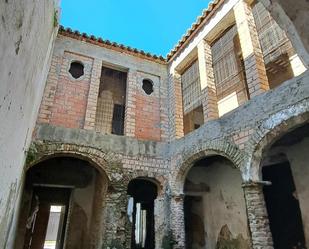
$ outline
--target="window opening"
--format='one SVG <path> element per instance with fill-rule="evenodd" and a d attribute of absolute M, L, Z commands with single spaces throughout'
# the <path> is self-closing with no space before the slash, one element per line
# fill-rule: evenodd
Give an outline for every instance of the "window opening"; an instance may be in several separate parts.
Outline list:
<path fill-rule="evenodd" d="M 241 53 L 240 44 L 237 32 L 236 24 L 227 29 L 224 34 L 213 43 L 211 47 L 213 68 L 216 88 L 217 97 L 219 101 L 234 92 L 238 93 L 237 95 L 241 94 L 247 98 L 248 98 L 247 89 L 247 85 L 245 81 L 244 72 L 244 65 Z"/>
<path fill-rule="evenodd" d="M 125 110 L 125 106 L 123 105 L 115 104 L 114 107 L 113 115 L 112 128 L 112 134 L 121 134 L 123 133 L 124 125 L 123 119 Z"/>
<path fill-rule="evenodd" d="M 194 109 L 200 105 L 201 105 L 201 90 L 199 72 L 198 64 L 198 60 L 194 61 L 192 65 L 187 68 L 181 76 L 182 91 L 183 101 L 183 108 L 184 114 L 186 114 Z"/>
<path fill-rule="evenodd" d="M 275 21 L 270 14 L 265 8 L 262 3 L 258 2 L 253 6 L 252 10 L 254 17 L 257 31 L 264 58 L 265 65 L 272 61 L 273 61 L 281 55 L 285 54 L 293 50 L 292 46 L 284 32 Z"/>
<path fill-rule="evenodd" d="M 84 65 L 82 63 L 75 61 L 73 62 L 71 62 L 69 72 L 73 78 L 77 79 L 84 75 Z"/>
<path fill-rule="evenodd" d="M 154 91 L 153 89 L 153 85 L 152 81 L 148 80 L 149 79 L 144 79 L 142 83 L 142 88 L 147 95 L 149 95 Z"/>
<path fill-rule="evenodd" d="M 194 130 L 199 128 L 202 124 L 203 126 L 204 120 L 203 109 L 201 105 L 196 108 L 188 113 L 184 115 L 183 121 L 184 127 L 184 134 L 187 134 Z"/>
<path fill-rule="evenodd" d="M 201 126 L 204 122 L 204 118 L 202 105 L 201 98 L 201 91 L 200 78 L 198 64 L 198 60 L 196 60 L 185 70 L 181 76 L 182 93 L 183 103 L 183 117 L 184 133 L 185 135 Z"/>
<path fill-rule="evenodd" d="M 104 67 L 102 69 L 97 106 L 95 125 L 95 130 L 103 133 L 110 134 L 123 135 L 124 127 L 125 106 L 126 84 L 127 77 L 127 73 Z"/>
<path fill-rule="evenodd" d="M 291 56 L 295 55 L 295 52 L 290 41 L 288 39 L 285 33 L 279 26 L 271 16 L 262 3 L 258 2 L 253 6 L 252 10 L 255 22 L 259 40 L 261 47 L 263 55 L 265 65 L 270 88 L 273 88 L 279 85 L 283 82 L 295 76 L 292 69 L 290 59 Z"/>

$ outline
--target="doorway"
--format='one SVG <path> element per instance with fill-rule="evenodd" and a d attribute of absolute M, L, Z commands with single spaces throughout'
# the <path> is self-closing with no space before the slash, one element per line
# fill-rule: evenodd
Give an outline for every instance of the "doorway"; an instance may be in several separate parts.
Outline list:
<path fill-rule="evenodd" d="M 265 200 L 269 218 L 271 232 L 273 237 L 274 247 L 276 249 L 302 249 L 306 248 L 305 243 L 305 239 L 299 203 L 293 178 L 289 162 L 284 162 L 262 167 L 263 180 L 272 182 L 271 186 L 264 186 L 264 192 Z"/>
<path fill-rule="evenodd" d="M 101 220 L 105 194 L 107 189 L 107 181 L 104 174 L 102 174 L 87 161 L 77 158 L 65 156 L 59 156 L 42 161 L 28 169 L 26 174 L 24 187 L 22 196 L 14 249 L 79 249 L 98 248 L 102 239 L 101 234 L 97 231 L 102 231 L 103 227 Z"/>
<path fill-rule="evenodd" d="M 25 238 L 24 249 L 63 249 L 64 235 L 70 199 L 71 190 L 66 188 L 35 187 L 33 190 L 33 194 L 30 212 L 26 224 L 27 230 Z"/>
<path fill-rule="evenodd" d="M 141 179 L 134 179 L 129 183 L 128 188 L 129 201 L 128 210 L 129 218 L 132 224 L 131 249 L 155 249 L 155 232 L 154 209 L 154 201 L 157 196 L 157 186 L 153 183 L 149 181 Z"/>

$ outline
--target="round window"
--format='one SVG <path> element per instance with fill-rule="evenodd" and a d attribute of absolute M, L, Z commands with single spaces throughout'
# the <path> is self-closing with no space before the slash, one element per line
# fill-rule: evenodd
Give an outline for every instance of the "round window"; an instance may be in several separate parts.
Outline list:
<path fill-rule="evenodd" d="M 148 79 L 144 79 L 142 83 L 143 83 L 142 86 L 142 88 L 147 95 L 149 95 L 154 91 L 153 89 L 153 85 L 152 81 Z"/>
<path fill-rule="evenodd" d="M 84 66 L 81 62 L 73 61 L 75 62 L 71 62 L 69 72 L 73 78 L 77 79 L 84 75 Z"/>

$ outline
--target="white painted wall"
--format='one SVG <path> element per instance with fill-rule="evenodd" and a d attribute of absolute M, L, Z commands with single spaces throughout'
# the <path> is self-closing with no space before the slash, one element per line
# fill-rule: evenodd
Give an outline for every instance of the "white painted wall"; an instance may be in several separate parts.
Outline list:
<path fill-rule="evenodd" d="M 13 215 L 16 211 L 19 197 L 25 157 L 31 138 L 49 67 L 50 57 L 57 29 L 54 18 L 55 12 L 58 8 L 58 0 L 1 0 L 0 5 L 0 100 L 0 174 L 1 178 L 0 185 L 0 248 L 12 248 L 13 237 L 8 234 L 13 234 L 15 229 Z"/>

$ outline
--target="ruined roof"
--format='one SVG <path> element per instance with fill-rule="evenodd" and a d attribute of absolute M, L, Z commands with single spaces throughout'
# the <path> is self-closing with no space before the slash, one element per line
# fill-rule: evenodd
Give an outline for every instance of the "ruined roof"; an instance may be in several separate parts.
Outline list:
<path fill-rule="evenodd" d="M 93 35 L 89 35 L 85 33 L 81 33 L 77 30 L 73 31 L 72 29 L 60 26 L 59 31 L 60 34 L 76 39 L 85 41 L 93 44 L 112 49 L 118 51 L 123 52 L 146 59 L 164 64 L 166 63 L 189 42 L 206 21 L 214 12 L 214 10 L 225 0 L 214 0 L 210 2 L 207 8 L 203 10 L 202 15 L 197 17 L 197 19 L 177 43 L 171 51 L 167 54 L 166 58 L 160 55 L 160 56 L 135 48 L 107 40 L 105 40 L 100 37 L 96 37 Z"/>
<path fill-rule="evenodd" d="M 96 37 L 93 35 L 89 35 L 85 33 L 80 33 L 79 31 L 70 29 L 71 28 L 65 28 L 61 25 L 59 28 L 59 34 L 64 35 L 70 37 L 74 39 L 80 40 L 107 48 L 112 49 L 116 51 L 122 52 L 136 56 L 138 56 L 142 58 L 161 63 L 166 63 L 166 59 L 162 56 L 158 56 L 142 50 L 140 50 L 136 48 L 132 48 L 128 46 L 107 40 L 105 40 L 100 37 Z"/>

